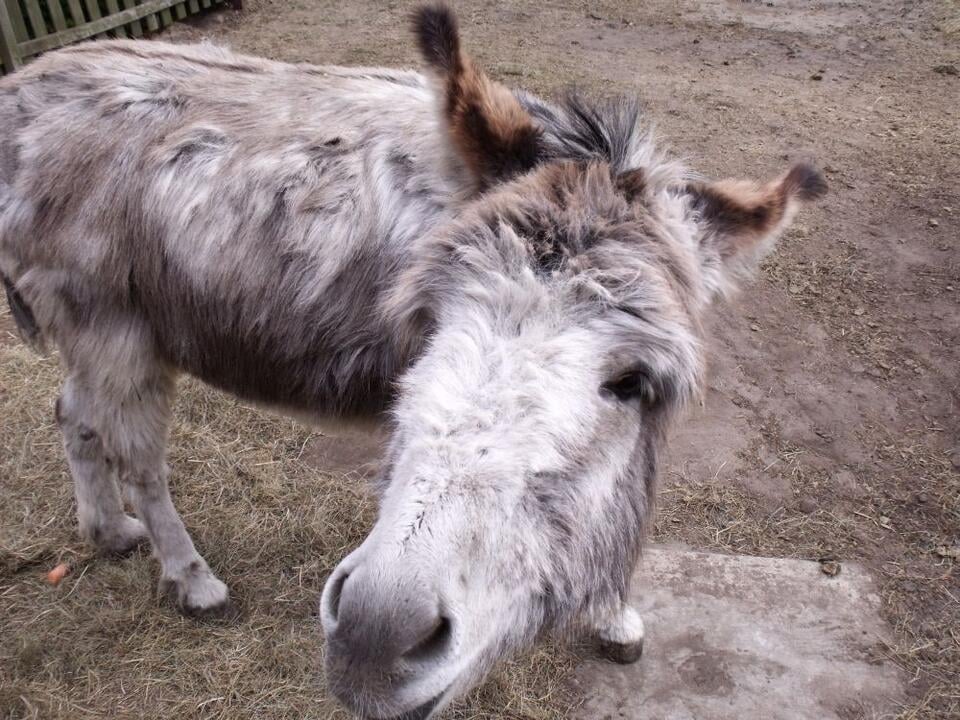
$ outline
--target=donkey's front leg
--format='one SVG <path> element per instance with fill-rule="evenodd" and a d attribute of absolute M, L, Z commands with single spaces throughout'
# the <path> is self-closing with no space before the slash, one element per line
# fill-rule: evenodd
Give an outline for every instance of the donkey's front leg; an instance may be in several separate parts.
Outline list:
<path fill-rule="evenodd" d="M 643 652 L 644 636 L 644 623 L 638 612 L 625 602 L 621 602 L 614 611 L 606 613 L 596 627 L 600 650 L 601 654 L 607 659 L 620 664 L 630 664 L 639 660 Z"/>
<path fill-rule="evenodd" d="M 57 412 L 75 481 L 81 531 L 101 548 L 115 553 L 129 548 L 146 533 L 161 564 L 160 589 L 169 593 L 182 611 L 189 614 L 218 613 L 228 607 L 228 591 L 197 552 L 170 498 L 165 457 L 175 383 L 175 372 L 157 357 L 151 331 L 137 318 L 101 311 L 88 313 L 98 321 L 95 325 L 74 327 L 58 343 L 70 373 Z M 124 514 L 117 478 L 139 519 Z"/>
<path fill-rule="evenodd" d="M 147 533 L 142 521 L 126 515 L 117 481 L 116 464 L 105 446 L 103 427 L 97 425 L 96 397 L 77 374 L 71 374 L 64 385 L 63 392 L 57 403 L 56 418 L 62 432 L 67 459 L 74 481 L 79 526 L 82 536 L 104 555 L 124 555 L 147 540 Z"/>
<path fill-rule="evenodd" d="M 214 574 L 195 548 L 172 502 L 167 481 L 168 473 L 165 457 L 175 383 L 173 374 L 153 358 L 146 347 L 142 355 L 136 356 L 128 348 L 128 354 L 139 362 L 114 363 L 110 373 L 94 372 L 100 392 L 96 404 L 113 455 L 116 459 L 120 481 L 137 515 L 145 526 L 155 554 L 161 565 L 160 590 L 170 595 L 182 612 L 194 615 L 218 614 L 228 607 L 228 588 Z"/>
<path fill-rule="evenodd" d="M 155 553 L 161 564 L 160 591 L 170 596 L 184 613 L 192 615 L 219 615 L 229 608 L 229 595 L 227 586 L 217 578 L 195 548 L 171 500 L 167 479 L 167 468 L 161 459 L 159 466 L 134 468 L 124 474 L 123 478 L 136 512 L 146 525 Z"/>
<path fill-rule="evenodd" d="M 174 378 L 158 367 L 152 372 L 147 372 L 130 385 L 132 391 L 115 407 L 114 416 L 117 420 L 113 437 L 120 467 L 120 479 L 138 516 L 146 526 L 155 554 L 161 565 L 160 591 L 170 595 L 184 613 L 194 615 L 219 614 L 227 609 L 229 598 L 227 586 L 217 578 L 195 548 L 170 497 L 165 453 L 174 389 Z"/>

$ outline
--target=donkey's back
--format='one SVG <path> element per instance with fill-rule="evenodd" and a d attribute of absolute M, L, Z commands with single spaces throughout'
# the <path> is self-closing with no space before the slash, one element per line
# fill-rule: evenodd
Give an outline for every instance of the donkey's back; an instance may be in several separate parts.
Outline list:
<path fill-rule="evenodd" d="M 403 261 L 408 241 L 445 215 L 452 191 L 440 155 L 435 105 L 426 81 L 414 72 L 297 66 L 238 56 L 213 46 L 182 47 L 158 43 L 121 41 L 87 44 L 50 54 L 0 84 L 0 163 L 0 268 L 11 289 L 12 305 L 29 310 L 27 333 L 54 340 L 68 357 L 85 336 L 104 354 L 106 337 L 133 337 L 163 361 L 241 395 L 282 404 L 344 411 L 377 396 L 388 384 L 404 354 L 374 316 L 375 301 Z M 101 365 L 119 360 L 108 353 Z"/>

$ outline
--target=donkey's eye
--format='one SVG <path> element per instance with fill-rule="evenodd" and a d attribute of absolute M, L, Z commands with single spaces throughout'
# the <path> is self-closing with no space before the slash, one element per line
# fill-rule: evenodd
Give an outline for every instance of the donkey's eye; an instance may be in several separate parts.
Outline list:
<path fill-rule="evenodd" d="M 601 388 L 602 392 L 611 394 L 621 401 L 639 400 L 646 407 L 652 407 L 656 405 L 659 399 L 655 386 L 647 372 L 643 370 L 631 370 L 603 384 Z"/>

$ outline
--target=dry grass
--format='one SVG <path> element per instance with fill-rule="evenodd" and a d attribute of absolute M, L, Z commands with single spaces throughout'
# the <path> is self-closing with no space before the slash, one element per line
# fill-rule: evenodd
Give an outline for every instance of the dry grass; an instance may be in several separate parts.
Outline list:
<path fill-rule="evenodd" d="M 231 588 L 240 613 L 233 621 L 203 623 L 181 618 L 165 600 L 155 596 L 157 564 L 143 554 L 114 562 L 92 556 L 76 536 L 71 485 L 51 410 L 61 376 L 54 360 L 36 358 L 21 346 L 0 346 L 0 550 L 0 718 L 348 718 L 326 694 L 320 667 L 322 638 L 314 613 L 323 581 L 336 562 L 362 539 L 373 518 L 373 503 L 358 480 L 321 474 L 299 458 L 312 432 L 295 422 L 259 412 L 194 382 L 184 382 L 172 437 L 170 461 L 176 502 L 200 550 Z M 557 718 L 567 716 L 574 701 L 562 681 L 573 664 L 571 651 L 547 646 L 531 656 L 506 664 L 491 681 L 449 714 L 457 718 Z M 44 583 L 45 572 L 61 561 L 69 562 L 73 572 L 56 588 Z"/>

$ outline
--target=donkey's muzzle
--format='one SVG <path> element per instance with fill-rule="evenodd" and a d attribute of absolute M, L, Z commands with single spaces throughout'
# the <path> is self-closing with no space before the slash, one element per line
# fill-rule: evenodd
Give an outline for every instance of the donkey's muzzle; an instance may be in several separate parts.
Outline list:
<path fill-rule="evenodd" d="M 339 700 L 350 708 L 383 708 L 375 720 L 400 718 L 421 719 L 430 715 L 448 683 L 444 677 L 455 654 L 456 628 L 452 617 L 445 613 L 438 593 L 417 577 L 403 577 L 379 564 L 352 564 L 349 557 L 328 580 L 321 601 L 321 616 L 326 637 L 326 670 L 330 689 Z"/>

